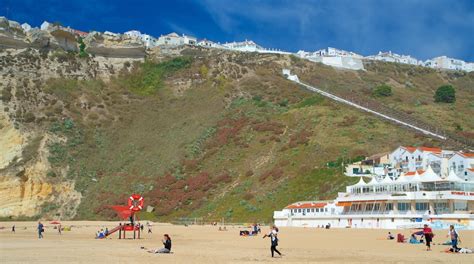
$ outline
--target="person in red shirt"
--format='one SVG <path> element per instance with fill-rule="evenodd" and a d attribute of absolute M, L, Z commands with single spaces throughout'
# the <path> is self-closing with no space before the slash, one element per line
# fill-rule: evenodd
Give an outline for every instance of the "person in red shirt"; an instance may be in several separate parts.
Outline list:
<path fill-rule="evenodd" d="M 427 251 L 431 251 L 431 245 L 432 239 L 434 235 L 431 228 L 426 224 L 424 224 L 423 233 L 425 238 L 427 249 Z"/>

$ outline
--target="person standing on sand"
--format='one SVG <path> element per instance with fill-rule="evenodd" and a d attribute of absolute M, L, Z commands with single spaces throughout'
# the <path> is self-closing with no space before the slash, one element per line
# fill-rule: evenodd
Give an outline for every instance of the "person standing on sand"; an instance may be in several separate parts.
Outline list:
<path fill-rule="evenodd" d="M 281 258 L 282 254 L 275 248 L 278 246 L 278 238 L 277 236 L 278 232 L 278 228 L 275 226 L 273 226 L 271 230 L 268 234 L 264 235 L 263 238 L 270 237 L 271 239 L 271 253 L 272 259 L 274 256 L 274 252 L 278 253 Z"/>
<path fill-rule="evenodd" d="M 426 224 L 424 224 L 423 233 L 425 238 L 427 249 L 427 251 L 431 251 L 431 245 L 432 239 L 434 235 L 432 229 Z"/>
<path fill-rule="evenodd" d="M 454 228 L 454 225 L 450 225 L 449 231 L 448 232 L 448 236 L 451 240 L 451 244 L 453 251 L 453 252 L 457 252 L 461 249 L 457 247 L 458 242 L 460 242 L 459 236 L 457 232 Z"/>
<path fill-rule="evenodd" d="M 61 235 L 62 233 L 61 234 L 62 229 L 61 231 L 61 226 L 59 223 L 58 228 L 58 234 Z"/>
<path fill-rule="evenodd" d="M 43 237 L 42 233 L 44 232 L 44 225 L 40 222 L 38 222 L 38 228 L 37 226 L 38 231 L 38 235 L 39 239 L 42 239 Z"/>
<path fill-rule="evenodd" d="M 15 233 L 15 225 L 13 225 L 12 228 L 11 232 L 14 233 Z"/>

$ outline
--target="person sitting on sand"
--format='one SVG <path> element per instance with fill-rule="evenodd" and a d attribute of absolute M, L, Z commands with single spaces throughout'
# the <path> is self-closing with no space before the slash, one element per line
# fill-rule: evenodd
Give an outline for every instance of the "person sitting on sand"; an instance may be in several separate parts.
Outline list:
<path fill-rule="evenodd" d="M 393 240 L 395 238 L 393 234 L 390 233 L 392 232 L 388 232 L 387 240 L 388 239 L 389 240 Z"/>
<path fill-rule="evenodd" d="M 420 244 L 420 243 L 417 239 L 415 235 L 416 234 L 412 234 L 409 241 L 410 244 Z"/>
<path fill-rule="evenodd" d="M 434 235 L 431 228 L 426 224 L 424 224 L 423 233 L 426 241 L 427 251 L 431 251 L 431 245 L 432 239 L 434 236 Z"/>
<path fill-rule="evenodd" d="M 171 247 L 172 245 L 170 236 L 168 234 L 164 234 L 164 239 L 162 241 L 164 246 L 165 247 L 157 250 L 148 250 L 149 253 L 161 253 L 166 254 L 171 252 Z"/>

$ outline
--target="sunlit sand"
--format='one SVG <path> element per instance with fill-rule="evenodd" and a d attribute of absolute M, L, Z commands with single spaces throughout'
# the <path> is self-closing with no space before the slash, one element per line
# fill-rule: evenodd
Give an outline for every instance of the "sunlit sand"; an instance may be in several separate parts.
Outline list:
<path fill-rule="evenodd" d="M 423 263 L 432 262 L 455 263 L 472 263 L 474 255 L 452 254 L 441 252 L 450 246 L 434 245 L 431 252 L 425 251 L 424 245 L 399 244 L 394 241 L 385 240 L 388 230 L 346 229 L 280 228 L 279 250 L 285 255 L 281 258 L 271 259 L 270 254 L 270 241 L 260 235 L 252 237 L 239 237 L 239 230 L 245 228 L 228 226 L 226 231 L 219 231 L 217 226 L 179 226 L 167 224 L 153 224 L 153 234 L 146 234 L 146 228 L 141 240 L 126 239 L 118 240 L 118 234 L 113 234 L 110 239 L 94 239 L 95 232 L 106 227 L 110 229 L 116 226 L 116 222 L 82 222 L 63 222 L 64 227 L 73 225 L 72 231 L 63 231 L 62 236 L 46 222 L 46 229 L 44 239 L 38 240 L 36 230 L 36 222 L 24 222 L 16 223 L 16 234 L 11 233 L 12 222 L 0 223 L 4 229 L 0 230 L 0 255 L 3 263 L 155 263 L 159 262 L 178 263 L 224 263 L 247 262 L 291 262 L 295 263 L 308 262 L 333 262 L 337 263 L 348 262 L 410 262 Z M 150 254 L 139 247 L 162 248 L 161 240 L 164 233 L 168 233 L 173 240 L 172 254 Z M 474 247 L 474 231 L 459 231 L 463 247 Z M 447 240 L 445 230 L 436 230 L 434 241 L 437 244 Z M 395 234 L 402 232 L 406 236 L 411 232 L 407 230 L 397 231 L 391 230 Z M 268 227 L 263 227 L 263 232 L 268 231 Z M 132 237 L 131 233 L 126 237 Z"/>

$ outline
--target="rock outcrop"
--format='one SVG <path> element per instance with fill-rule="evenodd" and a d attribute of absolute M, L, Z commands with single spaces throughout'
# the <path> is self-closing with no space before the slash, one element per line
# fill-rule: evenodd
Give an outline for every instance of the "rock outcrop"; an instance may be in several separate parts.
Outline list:
<path fill-rule="evenodd" d="M 89 53 L 103 56 L 108 57 L 117 57 L 140 58 L 144 58 L 146 54 L 145 51 L 145 47 L 142 41 L 127 35 L 109 34 L 106 33 L 104 34 L 97 32 L 92 32 L 83 40 L 87 47 L 86 49 Z"/>

